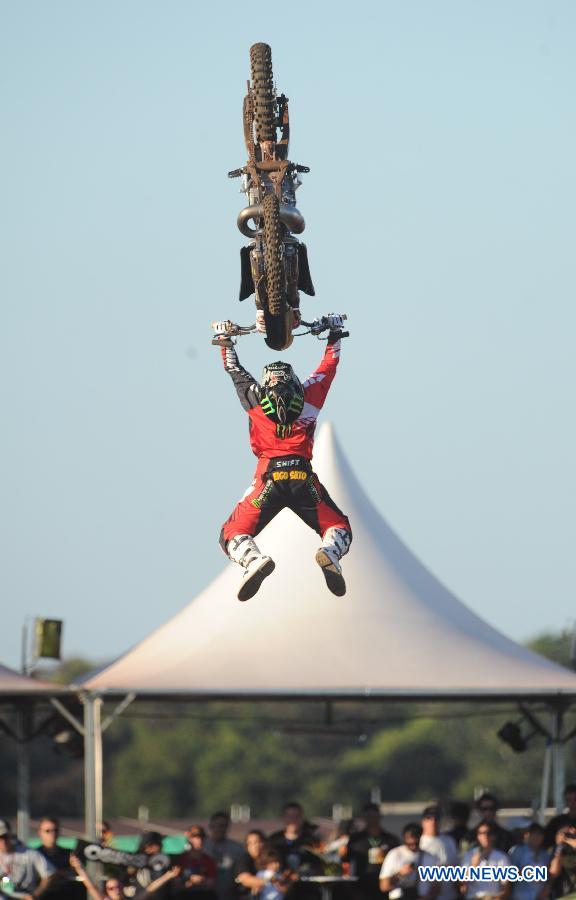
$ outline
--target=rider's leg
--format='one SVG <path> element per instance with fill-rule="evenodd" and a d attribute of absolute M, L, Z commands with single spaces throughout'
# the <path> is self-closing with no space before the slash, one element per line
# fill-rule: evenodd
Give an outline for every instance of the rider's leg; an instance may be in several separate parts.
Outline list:
<path fill-rule="evenodd" d="M 315 474 L 311 474 L 295 496 L 292 508 L 300 517 L 322 537 L 322 545 L 317 552 L 315 558 L 322 570 L 328 587 L 332 593 L 341 596 L 345 594 L 346 587 L 339 560 L 348 552 L 352 539 L 352 533 L 349 520 L 334 502 Z"/>
<path fill-rule="evenodd" d="M 259 464 L 254 481 L 243 498 L 234 509 L 221 529 L 220 545 L 229 558 L 244 569 L 244 577 L 238 592 L 238 599 L 243 601 L 248 599 L 256 593 L 265 578 L 274 571 L 275 563 L 271 558 L 262 554 L 253 539 L 283 507 L 277 503 L 273 482 L 263 481 L 262 474 L 266 467 Z"/>

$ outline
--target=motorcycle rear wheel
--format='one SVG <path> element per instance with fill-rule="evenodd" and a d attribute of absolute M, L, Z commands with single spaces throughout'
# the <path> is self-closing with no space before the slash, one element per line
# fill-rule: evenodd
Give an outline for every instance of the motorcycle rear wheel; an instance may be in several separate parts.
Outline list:
<path fill-rule="evenodd" d="M 256 142 L 269 141 L 276 141 L 276 102 L 273 79 L 271 47 L 264 43 L 257 43 L 250 48 L 251 77 L 254 96 L 254 122 Z"/>

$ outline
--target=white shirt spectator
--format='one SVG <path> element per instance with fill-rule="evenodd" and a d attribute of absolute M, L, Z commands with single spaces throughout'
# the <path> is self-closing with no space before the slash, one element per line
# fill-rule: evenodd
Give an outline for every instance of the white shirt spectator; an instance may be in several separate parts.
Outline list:
<path fill-rule="evenodd" d="M 27 848 L 22 844 L 18 842 L 8 851 L 0 852 L 0 878 L 6 878 L 13 887 L 12 895 L 17 897 L 27 893 L 32 893 L 42 879 L 46 878 L 54 872 L 54 868 L 43 855 L 36 850 Z"/>
<path fill-rule="evenodd" d="M 436 858 L 436 865 L 447 866 L 456 865 L 458 862 L 458 851 L 456 843 L 450 835 L 441 834 L 436 836 L 428 835 L 422 835 L 420 839 L 420 848 Z M 437 900 L 454 900 L 457 896 L 458 892 L 456 882 L 443 881 L 441 885 Z"/>
<path fill-rule="evenodd" d="M 409 863 L 414 866 L 414 871 L 407 875 L 401 877 L 397 886 L 405 892 L 409 890 L 411 894 L 416 888 L 418 897 L 425 897 L 430 889 L 431 883 L 420 881 L 418 877 L 418 866 L 430 866 L 439 865 L 436 857 L 423 850 L 411 850 L 403 844 L 389 850 L 381 867 L 379 878 L 391 878 L 399 873 L 402 867 Z"/>

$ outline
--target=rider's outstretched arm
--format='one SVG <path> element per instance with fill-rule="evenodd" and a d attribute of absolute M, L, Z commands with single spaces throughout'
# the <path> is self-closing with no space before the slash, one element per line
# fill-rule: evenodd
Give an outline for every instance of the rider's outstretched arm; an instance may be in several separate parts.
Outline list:
<path fill-rule="evenodd" d="M 322 408 L 335 375 L 340 355 L 341 341 L 338 332 L 331 332 L 321 362 L 311 376 L 304 382 L 305 400 L 318 409 Z"/>
<path fill-rule="evenodd" d="M 220 348 L 225 370 L 230 374 L 238 395 L 242 407 L 247 411 L 259 405 L 260 401 L 260 386 L 249 372 L 241 366 L 234 346 Z"/>

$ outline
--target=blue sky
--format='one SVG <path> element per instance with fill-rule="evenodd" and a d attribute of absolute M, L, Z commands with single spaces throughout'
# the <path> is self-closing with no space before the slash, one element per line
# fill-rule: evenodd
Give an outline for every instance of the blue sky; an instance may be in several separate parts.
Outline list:
<path fill-rule="evenodd" d="M 1 3 L 0 92 L 2 131 L 0 402 L 2 407 L 0 555 L 4 663 L 18 665 L 20 627 L 26 614 L 65 618 L 65 650 L 99 660 L 117 655 L 186 604 L 225 564 L 216 542 L 220 525 L 250 480 L 253 465 L 243 414 L 210 344 L 209 321 L 226 316 L 249 322 L 253 308 L 237 303 L 241 236 L 234 224 L 243 199 L 225 173 L 246 161 L 240 117 L 251 43 L 262 39 L 272 44 L 276 82 L 291 99 L 291 158 L 312 167 L 299 193 L 317 298 L 303 300 L 305 313 L 346 310 L 352 331 L 326 411 L 356 471 L 388 522 L 437 576 L 472 608 L 517 640 L 574 621 L 576 557 L 573 549 L 576 439 L 573 409 L 576 256 L 574 252 L 576 121 L 574 108 L 576 8 L 572 2 L 377 2 L 271 5 L 257 33 L 253 16 L 231 2 L 57 2 Z M 303 376 L 312 370 L 323 347 L 304 338 L 289 356 Z M 242 361 L 256 373 L 271 356 L 264 344 L 251 336 L 239 347 Z"/>

